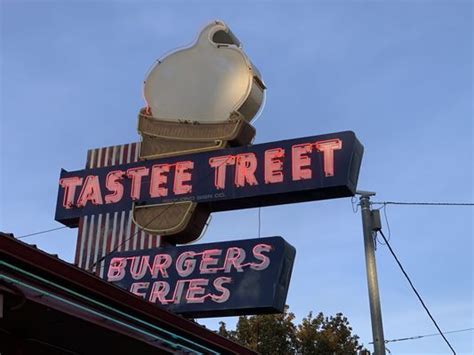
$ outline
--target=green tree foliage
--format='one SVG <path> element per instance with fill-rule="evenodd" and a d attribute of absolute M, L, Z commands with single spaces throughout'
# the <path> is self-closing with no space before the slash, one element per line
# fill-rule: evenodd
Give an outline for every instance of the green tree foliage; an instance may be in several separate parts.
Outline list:
<path fill-rule="evenodd" d="M 262 354 L 274 354 L 333 355 L 341 355 L 356 354 L 363 348 L 358 342 L 358 336 L 352 334 L 352 330 L 346 317 L 339 313 L 334 316 L 326 317 L 320 312 L 315 318 L 311 312 L 296 327 L 293 321 L 296 316 L 287 309 L 281 314 L 250 316 L 240 316 L 235 330 L 227 330 L 225 322 L 220 322 L 219 334 L 233 340 Z"/>
<path fill-rule="evenodd" d="M 238 341 L 236 337 L 235 331 L 228 331 L 226 328 L 226 323 L 222 321 L 220 321 L 219 324 L 220 325 L 217 333 L 222 336 L 232 340 L 234 341 Z"/>
<path fill-rule="evenodd" d="M 288 309 L 285 309 L 284 313 L 272 315 L 263 315 L 246 317 L 244 316 L 240 317 L 236 327 L 236 340 L 248 347 L 258 351 L 263 354 L 291 354 L 295 353 L 296 347 L 296 328 L 293 322 L 294 316 L 292 313 L 288 313 Z"/>
<path fill-rule="evenodd" d="M 321 311 L 314 319 L 311 311 L 308 316 L 304 318 L 298 326 L 297 336 L 299 345 L 299 352 L 303 354 L 320 355 L 330 354 L 337 355 L 355 354 L 360 350 L 362 350 L 362 346 L 358 344 L 358 335 L 352 335 L 352 330 L 346 317 L 343 316 L 342 313 L 337 313 L 335 317 L 331 316 L 329 318 L 324 316 Z"/>

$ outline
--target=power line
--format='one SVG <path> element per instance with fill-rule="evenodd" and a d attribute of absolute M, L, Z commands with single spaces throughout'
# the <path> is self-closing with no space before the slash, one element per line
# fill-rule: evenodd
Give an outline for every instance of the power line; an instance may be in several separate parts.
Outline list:
<path fill-rule="evenodd" d="M 140 227 L 135 233 L 128 238 L 123 241 L 119 244 L 112 250 L 108 253 L 104 255 L 93 263 L 90 267 L 91 270 L 99 264 L 107 257 L 118 250 L 118 249 L 128 241 L 132 239 L 142 231 Z M 143 226 L 143 229 L 147 227 L 153 222 L 166 212 L 166 211 L 172 207 L 176 204 L 176 201 L 165 208 L 158 214 L 150 220 L 147 224 Z"/>
<path fill-rule="evenodd" d="M 132 239 L 142 231 L 140 229 L 132 235 L 114 248 L 114 249 L 99 259 L 91 265 L 91 269 L 104 260 L 108 256 L 116 251 L 123 245 L 128 241 Z M 44 234 L 58 230 L 67 228 L 67 226 L 63 226 L 55 228 L 23 235 L 15 238 L 20 239 L 30 237 L 36 235 Z M 177 202 L 173 202 L 164 209 L 158 214 L 154 217 L 144 226 L 145 228 L 158 218 L 170 208 L 174 206 Z M 225 164 L 230 157 L 223 162 L 218 166 Z M 204 179 L 211 175 L 210 173 L 202 178 Z M 259 222 L 259 235 L 260 233 L 260 221 Z M 259 218 L 260 219 L 260 215 Z"/>
<path fill-rule="evenodd" d="M 457 202 L 410 202 L 390 201 L 374 202 L 376 201 L 370 203 L 376 205 L 401 205 L 424 206 L 474 206 L 474 203 L 466 202 L 467 203 Z M 25 238 L 37 235 L 44 234 L 58 230 L 63 229 L 68 227 L 66 226 L 51 229 L 32 233 L 17 237 L 15 238 L 20 239 Z M 351 200 L 354 212 L 357 213 L 358 205 L 359 204 L 355 204 L 353 200 Z M 385 214 L 385 209 L 384 212 Z"/>
<path fill-rule="evenodd" d="M 28 234 L 17 237 L 15 238 L 17 239 L 21 239 L 37 235 L 44 234 L 55 231 L 67 228 L 67 226 L 60 226 L 62 227 L 52 228 L 54 229 L 45 230 Z"/>
<path fill-rule="evenodd" d="M 432 334 L 428 334 L 415 336 L 400 338 L 393 339 L 389 340 L 385 340 L 385 343 L 396 342 L 412 340 L 416 340 L 421 339 L 427 337 L 438 336 L 441 334 L 437 333 L 430 333 Z M 444 334 L 448 334 L 464 332 L 470 331 L 474 330 L 474 328 L 464 328 L 466 329 L 461 329 L 457 330 L 449 331 L 444 332 Z M 373 342 L 368 343 L 373 345 Z"/>
<path fill-rule="evenodd" d="M 474 203 L 466 202 L 411 202 L 389 201 L 385 201 L 383 202 L 371 202 L 371 204 L 386 205 L 404 205 L 423 206 L 474 206 Z"/>
<path fill-rule="evenodd" d="M 381 230 L 377 230 L 381 235 L 389 249 L 392 255 L 396 261 L 402 272 L 406 278 L 417 297 L 425 310 L 437 329 L 439 333 L 443 338 L 446 343 L 452 351 L 454 355 L 456 355 L 455 351 L 441 330 L 434 318 L 431 314 L 420 295 L 414 286 L 410 278 L 404 269 L 401 263 L 392 248 L 389 242 Z"/>
<path fill-rule="evenodd" d="M 142 227 L 144 228 L 139 228 L 135 233 L 118 245 L 108 253 L 104 255 L 93 263 L 90 267 L 91 270 L 99 264 L 106 258 L 116 251 L 123 245 L 128 241 L 132 239 L 138 235 L 141 231 L 141 229 L 145 229 L 147 227 L 154 221 L 160 217 L 162 215 L 170 208 L 176 205 L 177 202 L 172 202 L 158 214 L 150 220 L 147 224 Z M 227 162 L 230 158 L 230 156 L 222 162 L 218 167 L 219 167 L 227 163 Z M 211 172 L 202 177 L 201 181 L 208 177 L 213 173 Z"/>
<path fill-rule="evenodd" d="M 379 208 L 383 210 L 383 215 L 385 219 L 385 224 L 387 225 L 388 233 L 388 238 L 387 238 L 390 242 L 390 238 L 392 238 L 392 233 L 390 229 L 390 223 L 388 222 L 387 209 L 387 205 L 383 205 L 383 207 Z M 381 243 L 379 243 L 383 245 L 385 244 Z"/>

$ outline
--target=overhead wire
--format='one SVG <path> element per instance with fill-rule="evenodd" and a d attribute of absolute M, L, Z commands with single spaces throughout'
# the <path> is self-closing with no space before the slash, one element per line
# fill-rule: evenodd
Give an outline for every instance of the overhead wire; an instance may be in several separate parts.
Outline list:
<path fill-rule="evenodd" d="M 390 242 L 391 236 L 391 232 L 390 225 L 388 220 L 387 211 L 387 205 L 384 205 L 383 209 L 384 217 L 387 227 L 388 231 L 388 238 L 387 238 Z"/>
<path fill-rule="evenodd" d="M 118 250 L 122 245 L 136 237 L 141 231 L 139 228 L 135 233 L 128 238 L 123 241 L 108 253 L 103 256 L 93 263 L 90 268 L 91 270 L 95 267 L 107 257 Z M 16 239 L 21 239 L 29 237 L 36 235 L 44 234 L 69 227 L 65 226 L 62 226 L 55 228 L 46 230 L 32 233 L 16 237 Z M 143 227 L 145 228 L 147 227 L 163 214 L 170 208 L 174 206 L 178 202 L 174 202 L 170 204 L 154 217 Z M 221 165 L 225 164 L 230 157 L 223 161 Z M 210 176 L 211 173 L 207 174 Z"/>
<path fill-rule="evenodd" d="M 109 256 L 115 252 L 123 245 L 134 238 L 140 233 L 141 233 L 142 229 L 136 229 L 138 230 L 134 233 L 128 238 L 127 238 L 117 245 L 108 253 L 107 253 L 100 258 L 95 261 L 90 267 L 89 269 L 91 270 L 93 269 L 104 260 Z M 172 203 L 166 207 L 146 224 L 143 226 L 143 229 L 149 226 L 169 209 L 177 203 L 175 202 L 173 203 Z"/>
<path fill-rule="evenodd" d="M 139 228 L 135 233 L 128 238 L 123 241 L 108 253 L 103 256 L 93 263 L 90 268 L 92 269 L 95 267 L 107 257 L 118 250 L 122 245 L 136 237 L 141 231 Z M 62 226 L 56 228 L 45 230 L 24 235 L 15 238 L 17 239 L 21 239 L 29 237 L 36 235 L 44 234 L 58 230 L 69 228 L 66 226 Z M 170 208 L 174 206 L 178 202 L 171 203 L 158 214 L 154 217 L 144 226 L 145 228 L 152 223 L 163 214 Z M 222 165 L 228 162 L 227 161 L 230 157 L 229 157 L 220 164 Z M 204 179 L 212 174 L 210 173 L 202 178 Z"/>
<path fill-rule="evenodd" d="M 21 239 L 37 235 L 44 234 L 55 231 L 63 229 L 68 228 L 67 226 L 63 226 L 55 228 L 46 230 L 35 232 L 28 234 L 17 237 L 15 238 L 17 239 Z"/>
<path fill-rule="evenodd" d="M 384 215 L 389 231 L 389 235 L 388 240 L 390 240 L 391 234 L 386 211 L 386 205 L 398 205 L 431 206 L 474 206 L 474 203 L 446 202 L 407 202 L 391 201 L 375 202 L 375 201 L 370 203 L 373 205 L 384 205 L 379 209 L 383 209 Z M 123 245 L 137 236 L 141 231 L 139 230 L 115 247 L 112 251 L 98 259 L 90 268 L 94 267 L 112 253 L 118 250 Z M 37 235 L 46 234 L 55 231 L 67 228 L 67 225 L 55 228 L 36 232 L 16 237 L 18 239 L 26 238 Z M 158 215 L 151 219 L 149 223 L 144 226 L 145 228 L 152 223 L 170 208 L 174 206 L 177 202 L 173 202 L 159 213 Z M 358 205 L 352 196 L 351 200 L 353 211 L 356 214 L 358 210 Z M 259 207 L 258 215 L 259 219 L 258 234 L 260 238 L 261 235 L 261 211 Z M 222 164 L 227 163 L 226 159 Z"/>
<path fill-rule="evenodd" d="M 374 202 L 376 201 L 372 202 L 371 203 L 371 204 L 376 205 L 402 205 L 423 206 L 474 206 L 474 203 L 468 202 L 412 202 L 390 201 Z"/>
<path fill-rule="evenodd" d="M 441 335 L 438 333 L 432 333 L 430 334 L 421 335 L 406 337 L 387 340 L 385 340 L 385 343 L 399 342 L 403 341 L 416 340 L 428 337 L 439 336 Z M 474 328 L 466 328 L 464 329 L 455 330 L 451 331 L 446 331 L 442 333 L 446 334 L 450 334 L 463 332 L 472 331 L 474 330 Z M 373 345 L 373 342 L 368 343 Z"/>
<path fill-rule="evenodd" d="M 93 269 L 100 263 L 113 253 L 117 251 L 122 245 L 136 237 L 140 232 L 141 234 L 141 230 L 147 227 L 162 215 L 168 210 L 175 205 L 176 205 L 177 201 L 171 203 L 166 207 L 159 213 L 154 217 L 145 225 L 140 229 L 136 229 L 138 230 L 128 238 L 125 239 L 108 253 L 107 253 L 93 263 L 90 268 L 91 270 Z M 227 163 L 227 162 L 231 157 L 232 156 L 228 156 L 221 164 L 216 167 L 217 168 Z M 208 177 L 213 173 L 211 171 L 210 173 L 203 176 L 201 181 Z M 199 238 L 203 236 L 203 234 L 201 234 Z"/>
<path fill-rule="evenodd" d="M 391 236 L 391 232 L 390 225 L 388 220 L 387 211 L 387 205 L 383 205 L 383 206 L 377 209 L 378 211 L 383 210 L 384 218 L 387 226 L 388 232 L 388 236 L 387 238 L 390 242 Z M 377 233 L 375 231 L 374 235 L 375 233 L 374 237 L 375 241 L 382 245 L 387 245 L 382 241 L 380 240 Z"/>
<path fill-rule="evenodd" d="M 389 201 L 374 201 L 370 203 L 373 205 L 384 205 L 382 206 L 391 205 L 400 205 L 423 206 L 474 206 L 474 203 L 466 202 L 467 203 L 461 202 L 411 202 Z M 21 239 L 26 238 L 37 235 L 46 234 L 55 231 L 63 229 L 68 228 L 67 226 L 63 226 L 55 228 L 36 232 L 16 237 L 16 239 Z M 357 202 L 354 196 L 351 199 L 352 208 L 354 213 L 357 213 L 359 204 Z M 386 210 L 384 208 L 384 215 L 388 226 L 388 222 L 386 214 Z M 390 229 L 389 231 L 389 240 L 390 238 Z M 171 203 L 170 207 L 174 205 Z M 383 209 L 384 207 L 379 208 Z"/>
<path fill-rule="evenodd" d="M 382 231 L 383 230 L 378 230 L 384 240 L 384 241 L 399 267 L 407 280 L 418 299 L 435 326 L 439 333 L 442 337 L 453 353 L 455 355 L 457 354 L 454 349 L 446 337 L 426 305 L 421 296 L 413 284 L 413 283 L 402 265 L 387 239 Z"/>

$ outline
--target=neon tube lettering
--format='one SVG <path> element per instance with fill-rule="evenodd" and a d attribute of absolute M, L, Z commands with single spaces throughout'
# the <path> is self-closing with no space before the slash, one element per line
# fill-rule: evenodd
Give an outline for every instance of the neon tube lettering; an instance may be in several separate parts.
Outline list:
<path fill-rule="evenodd" d="M 104 196 L 105 204 L 115 203 L 119 202 L 123 197 L 124 189 L 123 185 L 120 181 L 123 179 L 124 171 L 120 170 L 115 170 L 117 171 L 112 171 L 107 174 L 106 181 L 106 188 L 113 193 Z"/>
<path fill-rule="evenodd" d="M 145 299 L 146 297 L 146 292 L 149 286 L 149 282 L 137 282 L 132 284 L 130 288 L 130 292 L 136 295 Z M 145 289 L 145 293 L 139 291 L 142 289 Z"/>
<path fill-rule="evenodd" d="M 219 258 L 214 258 L 212 257 L 217 257 L 221 255 L 223 250 L 219 249 L 212 249 L 210 250 L 205 250 L 202 255 L 202 259 L 200 265 L 200 273 L 203 274 L 211 274 L 215 273 L 220 270 L 217 268 L 209 268 L 209 266 L 214 266 L 219 262 Z"/>
<path fill-rule="evenodd" d="M 141 187 L 142 178 L 143 176 L 147 176 L 149 172 L 148 168 L 141 166 L 143 167 L 137 167 L 131 168 L 127 170 L 127 177 L 131 178 L 132 179 L 131 186 L 131 191 L 130 195 L 132 199 L 132 200 L 136 200 L 140 199 Z"/>
<path fill-rule="evenodd" d="M 162 185 L 167 184 L 168 179 L 167 175 L 163 175 L 170 172 L 170 164 L 158 164 L 152 166 L 150 186 L 150 195 L 152 198 L 164 196 L 168 196 L 168 189 Z"/>
<path fill-rule="evenodd" d="M 67 209 L 71 209 L 74 204 L 74 200 L 76 189 L 76 188 L 82 184 L 83 179 L 78 177 L 70 177 L 68 178 L 64 178 L 60 179 L 60 184 L 64 189 L 63 207 Z"/>
<path fill-rule="evenodd" d="M 264 163 L 265 171 L 264 175 L 265 183 L 267 184 L 283 182 L 283 171 L 282 173 L 283 164 L 282 159 L 285 155 L 284 149 L 280 148 L 276 148 L 274 149 L 270 149 L 265 152 L 265 159 Z"/>
<path fill-rule="evenodd" d="M 237 247 L 230 247 L 227 251 L 225 261 L 224 269 L 227 274 L 231 271 L 232 266 L 234 266 L 237 272 L 243 272 L 242 263 L 244 260 L 246 256 L 245 250 L 241 248 Z"/>
<path fill-rule="evenodd" d="M 181 303 L 181 299 L 183 294 L 184 288 L 187 281 L 188 280 L 178 280 L 176 284 L 176 287 L 173 295 L 172 302 L 176 304 L 177 304 Z"/>
<path fill-rule="evenodd" d="M 90 201 L 95 205 L 103 204 L 98 176 L 94 175 L 90 175 L 86 177 L 86 178 L 77 202 L 77 207 L 82 207 L 86 206 L 87 202 Z"/>
<path fill-rule="evenodd" d="M 161 304 L 167 304 L 172 302 L 174 300 L 168 300 L 164 297 L 169 293 L 170 289 L 170 287 L 168 283 L 164 281 L 157 281 L 153 283 L 153 284 L 151 292 L 150 291 L 149 301 L 153 303 L 156 303 L 156 299 L 158 299 Z"/>
<path fill-rule="evenodd" d="M 131 257 L 130 273 L 133 279 L 138 280 L 139 280 L 145 276 L 146 272 L 150 269 L 149 258 L 151 258 L 147 255 L 143 255 L 145 256 L 141 256 Z"/>
<path fill-rule="evenodd" d="M 255 177 L 255 173 L 257 166 L 257 161 L 256 157 L 254 153 L 243 153 L 245 154 L 240 154 L 236 156 L 237 164 L 235 174 L 235 185 L 238 187 L 242 187 L 247 184 L 252 186 L 255 185 L 259 185 Z"/>
<path fill-rule="evenodd" d="M 193 280 L 189 280 L 189 284 L 187 292 L 185 298 L 186 296 L 187 303 L 203 303 L 207 295 L 201 297 L 197 297 L 202 294 L 206 291 L 203 287 L 203 286 L 207 286 L 209 282 L 209 279 L 191 279 Z"/>
<path fill-rule="evenodd" d="M 312 175 L 311 169 L 304 169 L 311 165 L 311 158 L 307 154 L 312 152 L 312 144 L 300 144 L 292 146 L 292 177 L 293 181 L 303 180 L 307 179 L 311 179 Z"/>
<path fill-rule="evenodd" d="M 226 288 L 221 285 L 228 283 L 231 283 L 232 279 L 229 277 L 219 277 L 214 280 L 213 284 L 217 291 L 221 292 L 223 294 L 219 295 L 213 295 L 211 296 L 213 301 L 217 303 L 223 303 L 227 301 L 229 299 L 230 295 L 230 291 Z"/>
<path fill-rule="evenodd" d="M 185 171 L 193 169 L 194 165 L 193 161 L 185 161 L 183 162 L 178 162 L 176 165 L 173 190 L 174 194 L 177 195 L 191 193 L 192 189 L 192 185 L 184 184 L 186 182 L 190 182 L 192 177 L 191 173 Z"/>
<path fill-rule="evenodd" d="M 270 264 L 270 258 L 262 253 L 263 252 L 269 252 L 273 249 L 270 245 L 264 244 L 258 244 L 253 247 L 253 254 L 256 259 L 262 262 L 258 263 L 260 264 L 252 263 L 250 264 L 250 268 L 256 270 L 260 270 L 258 271 L 265 270 Z"/>
<path fill-rule="evenodd" d="M 342 141 L 339 139 L 330 139 L 332 140 L 320 141 L 315 143 L 316 148 L 318 151 L 323 153 L 323 162 L 324 172 L 326 177 L 334 176 L 334 151 L 342 149 Z"/>
<path fill-rule="evenodd" d="M 176 261 L 176 269 L 178 273 L 181 277 L 186 277 L 188 276 L 194 271 L 196 263 L 196 260 L 194 259 L 195 253 L 191 251 L 187 251 L 182 253 L 178 256 L 178 257 Z"/>
<path fill-rule="evenodd" d="M 161 271 L 162 278 L 168 278 L 169 276 L 167 270 L 170 266 L 172 262 L 172 259 L 170 255 L 166 254 L 157 254 L 154 259 L 153 264 L 151 271 L 152 279 L 156 279 Z"/>
<path fill-rule="evenodd" d="M 235 159 L 232 155 L 228 155 L 224 156 L 214 157 L 209 159 L 209 165 L 215 169 L 215 177 L 214 182 L 216 189 L 225 189 L 226 177 L 226 169 L 227 165 L 235 165 Z"/>
<path fill-rule="evenodd" d="M 112 258 L 110 263 L 107 275 L 107 281 L 119 281 L 123 279 L 125 275 L 125 271 L 124 269 L 126 265 L 126 259 L 121 257 L 115 257 L 113 258 Z"/>

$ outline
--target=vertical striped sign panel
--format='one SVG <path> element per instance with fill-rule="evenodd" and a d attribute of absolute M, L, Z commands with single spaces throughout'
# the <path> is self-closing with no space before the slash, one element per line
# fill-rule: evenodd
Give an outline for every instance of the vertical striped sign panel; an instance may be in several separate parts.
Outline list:
<path fill-rule="evenodd" d="M 160 237 L 151 235 L 140 229 L 132 222 L 132 210 L 128 211 L 116 212 L 92 215 L 87 215 L 80 218 L 78 232 L 75 260 L 76 265 L 86 270 L 94 272 L 102 278 L 104 275 L 104 262 L 97 263 L 97 261 L 113 251 L 122 251 L 146 249 L 159 246 L 160 244 Z M 128 144 L 112 146 L 88 150 L 86 168 L 97 168 L 135 162 L 139 160 L 139 155 L 140 143 L 131 143 Z"/>

